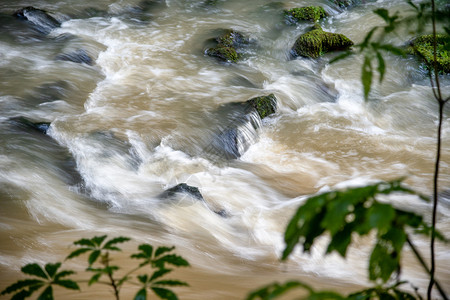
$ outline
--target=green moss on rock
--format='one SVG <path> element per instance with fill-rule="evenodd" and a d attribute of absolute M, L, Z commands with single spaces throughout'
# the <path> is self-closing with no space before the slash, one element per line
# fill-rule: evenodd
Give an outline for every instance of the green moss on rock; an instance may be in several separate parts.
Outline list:
<path fill-rule="evenodd" d="M 224 61 L 231 62 L 237 62 L 241 56 L 237 52 L 237 48 L 242 45 L 248 43 L 248 39 L 247 39 L 240 33 L 236 31 L 232 30 L 228 30 L 223 34 L 216 38 L 217 46 L 213 48 L 209 48 L 205 51 L 206 55 L 218 58 Z"/>
<path fill-rule="evenodd" d="M 261 119 L 262 119 L 276 112 L 277 102 L 277 100 L 274 94 L 269 94 L 271 95 L 256 97 L 246 101 L 246 103 L 255 109 L 258 113 Z"/>
<path fill-rule="evenodd" d="M 238 62 L 239 56 L 235 48 L 231 47 L 223 46 L 217 46 L 219 47 L 210 48 L 206 50 L 206 54 L 210 56 L 218 58 L 224 61 L 234 62 Z"/>
<path fill-rule="evenodd" d="M 287 16 L 289 21 L 294 23 L 298 21 L 307 21 L 316 22 L 319 20 L 328 16 L 328 14 L 324 9 L 323 7 L 317 6 L 307 6 L 309 7 L 293 8 L 289 10 L 285 10 L 285 15 Z"/>
<path fill-rule="evenodd" d="M 433 64 L 434 60 L 433 48 L 433 35 L 425 35 L 415 39 L 411 42 L 410 49 L 409 48 L 410 53 L 414 54 L 422 58 L 428 66 Z M 439 72 L 450 73 L 450 51 L 444 46 L 450 44 L 450 35 L 441 34 L 436 36 L 437 48 L 437 55 L 436 60 L 437 64 L 437 68 Z"/>
<path fill-rule="evenodd" d="M 326 53 L 334 51 L 346 50 L 350 48 L 354 43 L 348 38 L 345 35 L 341 34 L 332 33 L 323 31 L 321 27 L 316 24 L 313 30 L 302 35 L 297 39 L 292 49 L 292 54 L 295 56 L 302 56 L 312 58 L 317 58 L 321 56 Z"/>

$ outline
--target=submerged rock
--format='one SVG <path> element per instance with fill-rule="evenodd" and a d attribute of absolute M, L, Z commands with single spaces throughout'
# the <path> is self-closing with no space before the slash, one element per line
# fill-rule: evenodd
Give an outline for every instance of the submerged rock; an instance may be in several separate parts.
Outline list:
<path fill-rule="evenodd" d="M 298 56 L 302 56 L 312 58 L 317 58 L 321 56 L 326 53 L 334 51 L 346 50 L 350 48 L 354 43 L 348 38 L 345 35 L 327 32 L 325 32 L 317 23 L 312 30 L 300 36 L 296 41 L 291 51 L 294 57 Z"/>
<path fill-rule="evenodd" d="M 319 20 L 328 16 L 328 14 L 324 9 L 323 7 L 319 6 L 310 6 L 306 7 L 294 8 L 287 10 L 284 11 L 288 21 L 291 23 L 295 23 L 299 21 L 307 21 L 316 22 Z"/>
<path fill-rule="evenodd" d="M 409 52 L 416 55 L 422 59 L 423 59 L 428 68 L 434 64 L 434 56 L 433 35 L 425 35 L 415 39 L 410 43 Z M 450 44 L 450 35 L 440 34 L 436 36 L 437 48 L 436 66 L 438 71 L 445 73 L 450 73 L 450 51 L 444 47 Z"/>
<path fill-rule="evenodd" d="M 359 4 L 363 1 L 361 0 L 329 0 L 329 1 L 342 8 L 344 8 L 349 7 L 354 5 Z"/>
<path fill-rule="evenodd" d="M 81 49 L 79 49 L 75 51 L 70 53 L 61 54 L 56 57 L 57 60 L 74 62 L 77 63 L 83 63 L 89 65 L 93 65 L 94 61 L 85 50 Z"/>
<path fill-rule="evenodd" d="M 49 122 L 34 122 L 24 117 L 20 116 L 21 117 L 15 117 L 10 119 L 13 123 L 17 124 L 26 128 L 32 129 L 41 133 L 46 134 L 49 129 L 51 123 Z"/>
<path fill-rule="evenodd" d="M 29 6 L 21 9 L 13 13 L 13 16 L 19 19 L 24 20 L 33 24 L 36 29 L 40 32 L 44 34 L 49 34 L 54 28 L 60 27 L 61 23 L 53 17 L 46 11 Z"/>
<path fill-rule="evenodd" d="M 238 48 L 250 42 L 240 33 L 236 31 L 232 30 L 227 30 L 225 33 L 216 38 L 217 45 L 218 46 L 206 49 L 205 54 L 212 57 L 215 57 L 223 61 L 236 63 L 240 59 L 240 55 L 237 51 Z"/>

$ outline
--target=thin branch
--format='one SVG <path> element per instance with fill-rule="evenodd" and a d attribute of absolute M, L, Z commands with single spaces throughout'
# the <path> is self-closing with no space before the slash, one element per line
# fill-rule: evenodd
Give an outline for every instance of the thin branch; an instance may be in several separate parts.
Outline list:
<path fill-rule="evenodd" d="M 430 270 L 426 264 L 425 260 L 424 259 L 418 250 L 414 245 L 410 239 L 408 235 L 407 237 L 407 242 L 410 247 L 421 265 L 428 274 L 430 274 Z M 448 298 L 446 295 L 445 291 L 444 291 L 439 283 L 440 282 L 435 281 L 435 283 L 436 287 L 444 300 L 448 300 Z"/>

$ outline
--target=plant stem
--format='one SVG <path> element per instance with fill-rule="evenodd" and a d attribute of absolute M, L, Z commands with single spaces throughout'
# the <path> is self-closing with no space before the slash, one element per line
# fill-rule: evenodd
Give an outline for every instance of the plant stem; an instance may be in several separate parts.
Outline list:
<path fill-rule="evenodd" d="M 420 263 L 424 269 L 428 274 L 431 274 L 429 269 L 424 259 L 412 242 L 409 237 L 408 235 L 407 237 L 407 242 L 410 247 L 415 255 L 417 259 Z M 446 295 L 445 291 L 444 291 L 438 281 L 433 282 L 435 283 L 436 287 L 444 300 L 448 300 L 448 298 Z"/>
<path fill-rule="evenodd" d="M 435 86 L 433 86 L 433 73 L 430 72 L 431 81 L 432 85 L 433 93 L 439 105 L 439 117 L 437 135 L 437 150 L 435 162 L 435 169 L 433 183 L 433 199 L 432 222 L 431 231 L 430 254 L 431 258 L 430 279 L 427 294 L 427 299 L 431 300 L 432 290 L 433 286 L 435 283 L 435 250 L 436 220 L 438 201 L 438 182 L 440 161 L 441 149 L 442 121 L 443 123 L 443 111 L 446 101 L 443 100 L 440 88 L 439 77 L 437 66 L 437 48 L 436 31 L 435 0 L 431 0 L 433 39 L 433 68 L 435 80 Z"/>

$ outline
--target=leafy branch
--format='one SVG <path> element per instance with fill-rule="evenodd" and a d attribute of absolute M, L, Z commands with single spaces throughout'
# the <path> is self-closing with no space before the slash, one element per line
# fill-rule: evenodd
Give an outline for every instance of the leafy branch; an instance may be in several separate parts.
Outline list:
<path fill-rule="evenodd" d="M 135 296 L 134 300 L 142 300 L 147 299 L 147 290 L 153 291 L 159 298 L 173 300 L 178 299 L 175 293 L 169 288 L 179 286 L 189 286 L 183 281 L 161 278 L 174 270 L 166 267 L 167 264 L 176 267 L 186 267 L 190 264 L 183 258 L 173 253 L 174 247 L 158 247 L 155 252 L 150 244 L 142 244 L 138 246 L 139 253 L 131 254 L 130 258 L 143 261 L 138 265 L 119 278 L 116 274 L 120 267 L 112 264 L 111 253 L 122 250 L 116 245 L 129 241 L 128 237 L 119 237 L 107 240 L 107 235 L 102 235 L 89 239 L 83 238 L 72 243 L 79 248 L 73 251 L 67 256 L 66 260 L 75 258 L 83 254 L 88 254 L 86 271 L 94 273 L 88 281 L 88 287 L 97 282 L 112 287 L 115 299 L 120 299 L 120 292 L 125 282 L 140 285 L 140 289 Z M 15 293 L 11 298 L 15 300 L 27 298 L 43 287 L 45 288 L 38 299 L 53 299 L 53 286 L 57 285 L 74 290 L 80 290 L 77 281 L 61 278 L 74 274 L 73 270 L 65 270 L 57 272 L 62 263 L 58 262 L 54 264 L 46 264 L 44 268 L 35 263 L 24 266 L 21 270 L 25 274 L 34 276 L 43 279 L 30 279 L 20 280 L 6 288 L 0 295 Z M 145 274 L 137 275 L 136 280 L 130 275 L 146 267 L 151 271 L 151 275 Z M 106 277 L 108 281 L 100 281 L 102 275 Z"/>

